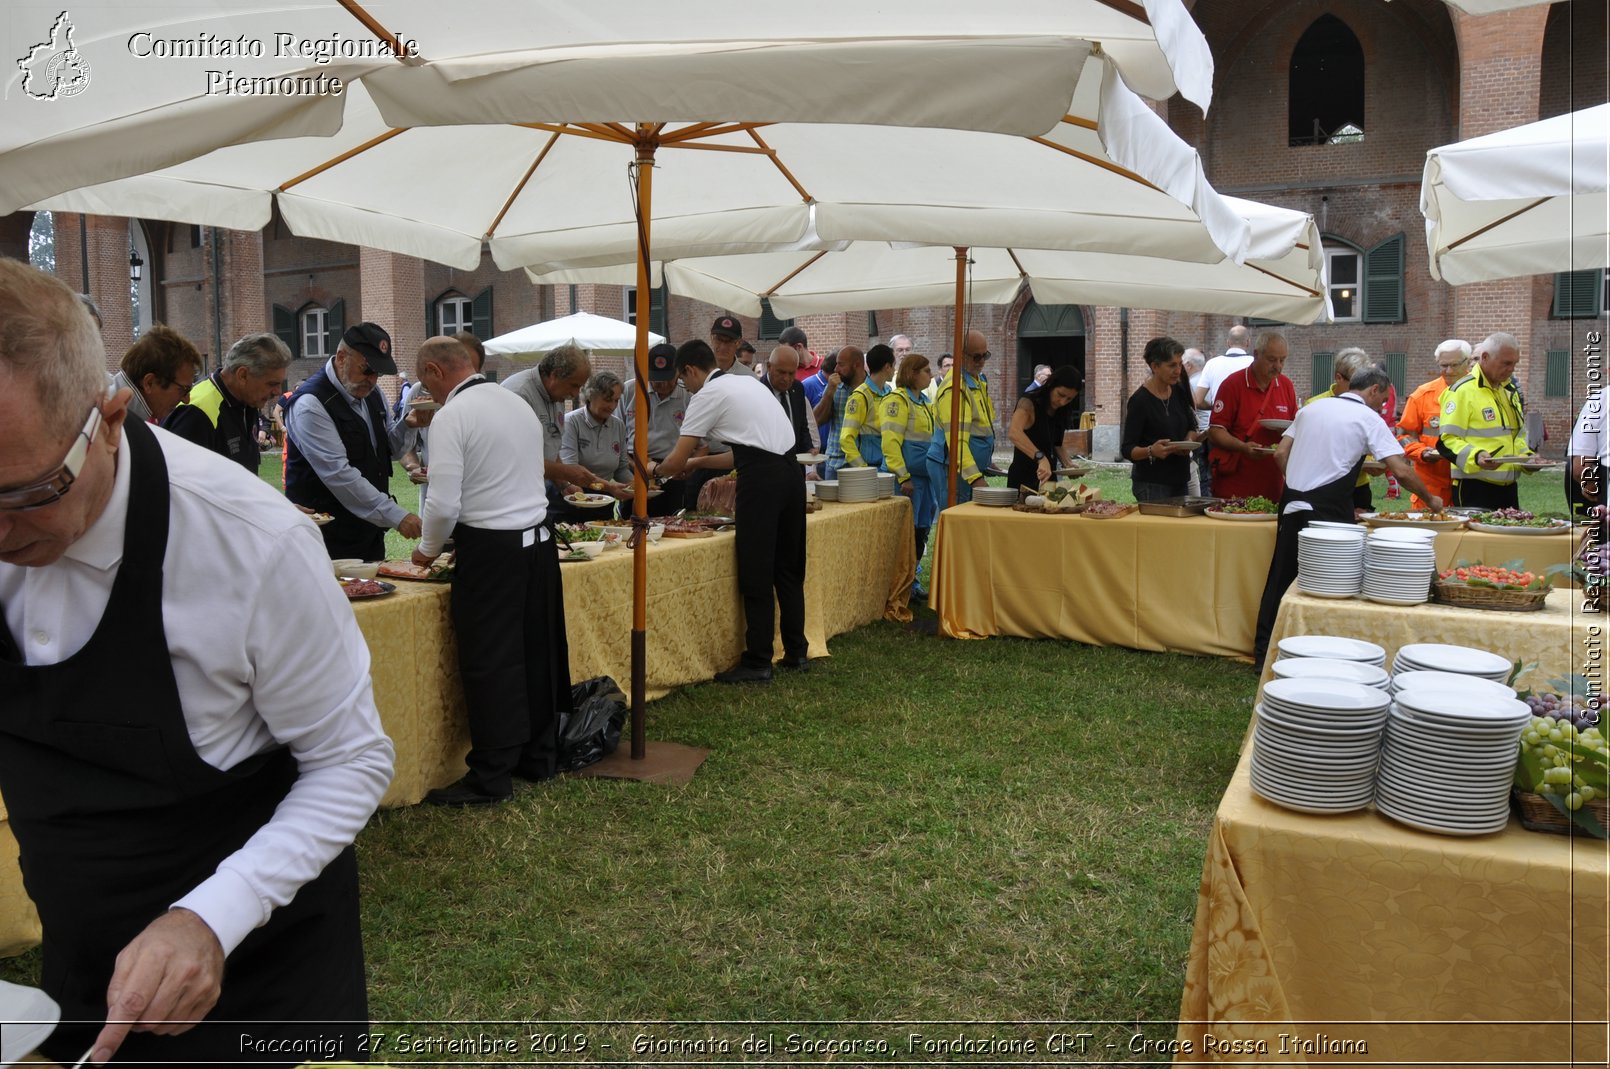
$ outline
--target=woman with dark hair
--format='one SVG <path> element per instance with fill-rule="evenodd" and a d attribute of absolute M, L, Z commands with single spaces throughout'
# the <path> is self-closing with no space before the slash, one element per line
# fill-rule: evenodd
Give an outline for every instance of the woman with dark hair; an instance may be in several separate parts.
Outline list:
<path fill-rule="evenodd" d="M 1158 337 L 1147 342 L 1143 356 L 1152 373 L 1130 398 L 1121 438 L 1121 453 L 1132 462 L 1132 486 L 1135 499 L 1142 502 L 1186 495 L 1190 472 L 1189 448 L 1180 449 L 1180 443 L 1201 441 L 1191 395 L 1182 375 L 1183 344 L 1170 337 Z"/>
<path fill-rule="evenodd" d="M 1007 486 L 1014 489 L 1025 485 L 1036 490 L 1052 477 L 1057 459 L 1063 467 L 1068 463 L 1065 445 L 1065 432 L 1071 429 L 1079 408 L 1074 404 L 1082 392 L 1083 376 L 1078 367 L 1064 366 L 1053 370 L 1043 385 L 1025 392 L 1018 401 L 1008 428 L 1008 436 L 1014 447 L 1014 455 L 1007 473 Z"/>
<path fill-rule="evenodd" d="M 932 377 L 927 356 L 911 353 L 902 358 L 895 376 L 895 385 L 883 401 L 879 412 L 884 462 L 889 471 L 896 475 L 900 491 L 911 499 L 915 538 L 916 558 L 920 566 L 930 529 L 937 513 L 937 501 L 931 481 L 927 457 L 938 426 L 932 404 L 923 392 Z M 918 576 L 912 591 L 913 598 L 922 599 L 927 596 Z"/>

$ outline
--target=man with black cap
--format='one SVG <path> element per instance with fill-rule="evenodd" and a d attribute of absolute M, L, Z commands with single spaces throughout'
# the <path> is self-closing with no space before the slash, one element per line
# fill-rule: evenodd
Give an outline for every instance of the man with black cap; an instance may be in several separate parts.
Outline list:
<path fill-rule="evenodd" d="M 294 503 L 335 517 L 320 530 L 332 559 L 385 560 L 384 530 L 394 527 L 404 538 L 417 539 L 422 531 L 419 516 L 404 509 L 388 494 L 394 456 L 402 453 L 404 425 L 388 423 L 385 402 L 377 387 L 379 376 L 397 374 L 389 334 L 377 324 L 365 321 L 347 329 L 333 357 L 295 391 L 288 406 L 286 496 Z"/>
<path fill-rule="evenodd" d="M 775 401 L 766 385 L 749 375 L 715 375 L 716 360 L 708 344 L 695 340 L 679 347 L 674 365 L 686 389 L 693 394 L 677 445 L 657 469 L 665 475 L 680 475 L 705 435 L 731 442 L 738 470 L 737 503 L 740 518 L 736 542 L 738 581 L 746 618 L 746 648 L 738 665 L 714 678 L 723 683 L 768 683 L 773 677 L 774 632 L 779 624 L 784 648 L 783 668 L 806 669 L 808 650 L 803 586 L 806 566 L 804 472 L 794 457 L 795 431 L 788 416 Z M 780 617 L 772 608 L 774 590 Z"/>
<path fill-rule="evenodd" d="M 636 438 L 635 407 L 640 396 L 648 406 L 647 414 L 648 432 L 646 443 L 647 459 L 656 462 L 664 460 L 675 446 L 679 437 L 689 398 L 686 390 L 678 383 L 674 363 L 676 346 L 664 342 L 649 351 L 648 393 L 642 396 L 635 379 L 626 383 L 619 412 L 627 427 L 628 447 L 635 452 Z M 684 481 L 679 479 L 666 482 L 661 495 L 649 502 L 648 510 L 650 515 L 668 515 L 683 509 L 685 502 Z"/>
<path fill-rule="evenodd" d="M 724 314 L 716 318 L 712 324 L 709 334 L 709 344 L 714 355 L 718 372 L 723 374 L 732 371 L 738 360 L 740 347 L 743 341 L 743 332 L 741 326 L 734 317 Z M 740 366 L 747 368 L 753 373 L 752 362 L 754 350 L 751 345 L 749 354 L 751 359 Z"/>

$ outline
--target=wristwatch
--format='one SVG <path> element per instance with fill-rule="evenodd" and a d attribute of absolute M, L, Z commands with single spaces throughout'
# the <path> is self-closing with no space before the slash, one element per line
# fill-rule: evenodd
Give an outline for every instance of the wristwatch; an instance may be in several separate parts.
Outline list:
<path fill-rule="evenodd" d="M 1045 454 L 1041 451 L 1037 451 L 1034 455 L 1034 460 L 1039 461 L 1045 459 Z"/>

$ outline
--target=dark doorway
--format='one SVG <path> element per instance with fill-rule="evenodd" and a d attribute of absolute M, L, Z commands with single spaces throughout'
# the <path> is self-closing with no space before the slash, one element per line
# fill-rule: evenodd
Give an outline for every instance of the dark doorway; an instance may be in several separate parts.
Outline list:
<path fill-rule="evenodd" d="M 1014 397 L 1022 394 L 1032 380 L 1035 367 L 1044 364 L 1054 369 L 1070 365 L 1085 373 L 1085 323 L 1080 309 L 1074 305 L 1040 305 L 1032 301 L 1024 309 L 1018 325 L 1018 353 Z M 1082 411 L 1084 393 L 1081 394 L 1079 405 Z"/>

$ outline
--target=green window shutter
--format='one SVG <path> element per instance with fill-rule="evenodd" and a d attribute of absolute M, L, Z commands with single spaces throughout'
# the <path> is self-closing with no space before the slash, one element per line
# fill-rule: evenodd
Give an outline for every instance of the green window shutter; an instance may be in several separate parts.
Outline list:
<path fill-rule="evenodd" d="M 1602 313 L 1603 272 L 1597 269 L 1558 273 L 1555 277 L 1555 294 L 1552 312 L 1553 318 L 1595 318 Z"/>
<path fill-rule="evenodd" d="M 1393 385 L 1400 403 L 1406 400 L 1407 396 L 1406 380 L 1407 376 L 1407 353 L 1400 353 L 1388 352 L 1385 356 L 1384 366 Z"/>
<path fill-rule="evenodd" d="M 1565 397 L 1570 395 L 1570 349 L 1553 349 L 1546 352 L 1545 397 Z"/>
<path fill-rule="evenodd" d="M 472 332 L 483 341 L 494 336 L 492 324 L 493 316 L 493 291 L 491 287 L 487 287 L 471 301 Z"/>
<path fill-rule="evenodd" d="M 867 312 L 867 334 L 869 338 L 874 338 L 879 336 L 876 310 Z"/>
<path fill-rule="evenodd" d="M 668 285 L 662 283 L 660 287 L 652 290 L 650 296 L 649 328 L 651 332 L 668 338 L 669 332 L 667 327 L 668 319 Z"/>
<path fill-rule="evenodd" d="M 294 357 L 301 357 L 301 339 L 297 314 L 293 311 L 276 304 L 272 306 L 273 333 L 285 343 Z"/>
<path fill-rule="evenodd" d="M 345 331 L 344 316 L 344 300 L 337 300 L 330 305 L 326 313 L 326 353 L 334 355 Z"/>
<path fill-rule="evenodd" d="M 792 324 L 792 320 L 782 319 L 773 314 L 769 299 L 762 298 L 759 334 L 759 340 L 774 340 L 779 337 L 782 331 Z"/>
<path fill-rule="evenodd" d="M 1364 273 L 1362 321 L 1366 323 L 1393 323 L 1405 321 L 1404 288 L 1405 238 L 1402 232 L 1364 252 Z"/>
<path fill-rule="evenodd" d="M 427 338 L 434 337 L 438 334 L 437 324 L 438 320 L 435 300 L 425 302 L 425 333 Z"/>
<path fill-rule="evenodd" d="M 1334 352 L 1314 352 L 1312 359 L 1312 386 L 1310 396 L 1316 395 L 1324 392 L 1332 387 L 1334 383 Z"/>

